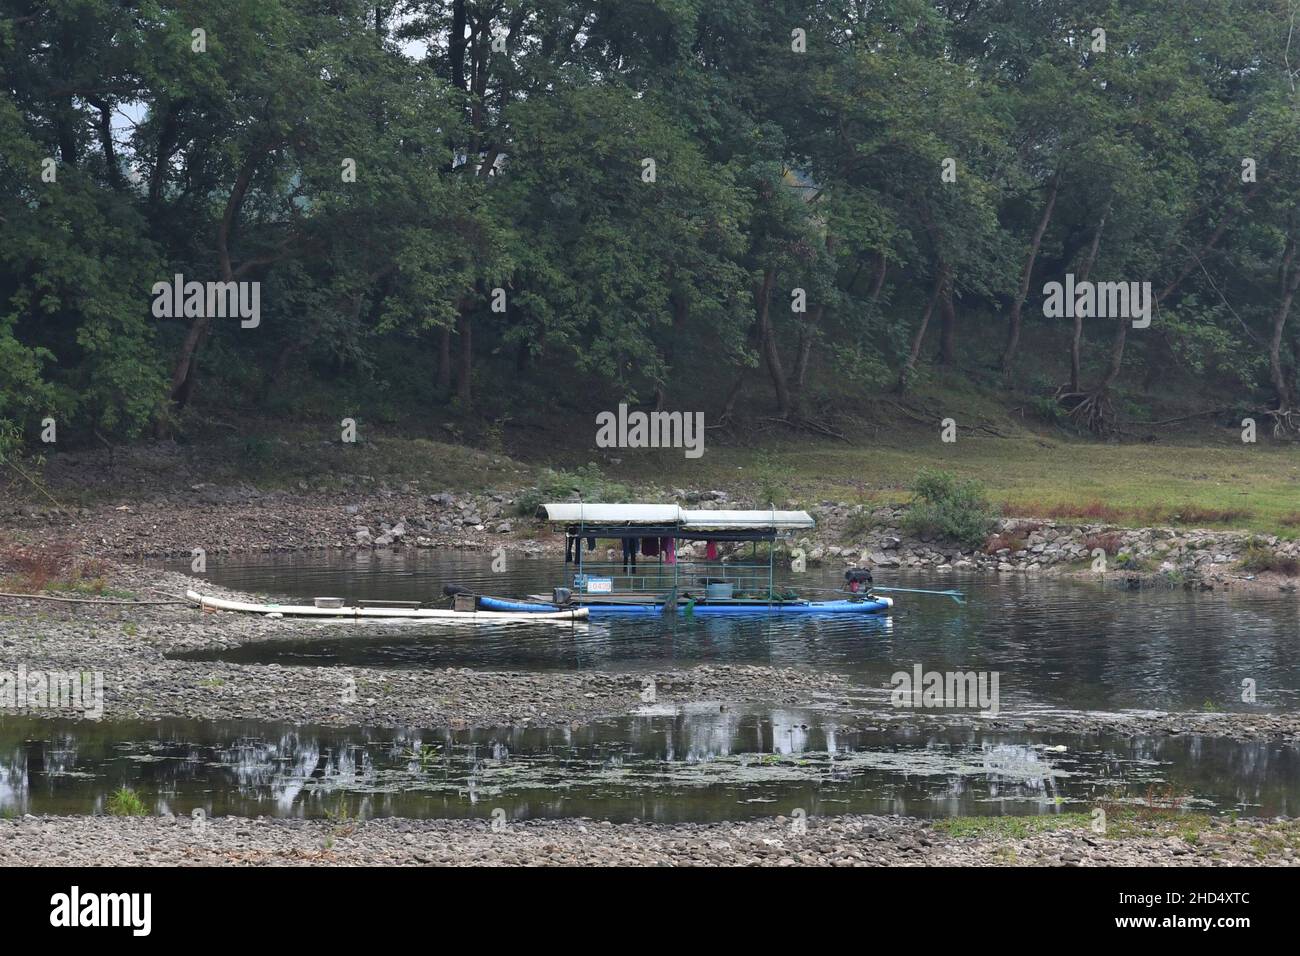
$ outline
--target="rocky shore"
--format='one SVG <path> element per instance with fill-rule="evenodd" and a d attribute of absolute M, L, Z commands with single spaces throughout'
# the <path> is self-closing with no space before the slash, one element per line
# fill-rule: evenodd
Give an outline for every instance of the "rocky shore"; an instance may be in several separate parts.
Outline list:
<path fill-rule="evenodd" d="M 260 491 L 250 486 L 218 487 L 199 483 L 188 493 L 157 495 L 123 503 L 71 509 L 25 503 L 0 512 L 0 532 L 18 543 L 64 542 L 78 554 L 138 559 L 183 556 L 201 548 L 206 554 L 372 549 L 481 549 L 501 547 L 521 553 L 557 553 L 563 548 L 562 538 L 530 516 L 519 514 L 517 490 L 425 494 L 411 484 L 349 492 L 314 489 Z M 984 546 L 973 548 L 912 536 L 903 531 L 905 508 L 877 508 L 824 501 L 811 506 L 819 519 L 815 534 L 793 541 L 811 565 L 856 565 L 915 571 L 1094 575 L 1101 569 L 1137 588 L 1154 584 L 1201 589 L 1258 588 L 1296 592 L 1300 577 L 1273 570 L 1250 571 L 1245 560 L 1253 552 L 1300 568 L 1300 541 L 1240 531 L 1162 527 L 1132 529 L 1105 524 L 1076 524 L 1029 518 L 1001 518 Z M 678 501 L 699 508 L 750 506 L 720 490 L 672 489 Z"/>
<path fill-rule="evenodd" d="M 1300 823 L 1294 820 L 1132 821 L 1106 835 L 1094 834 L 1084 822 L 1044 829 L 990 828 L 972 835 L 957 835 L 952 828 L 912 818 L 846 815 L 797 821 L 780 816 L 752 821 L 695 824 L 613 823 L 588 819 L 505 821 L 378 819 L 359 821 L 221 817 L 195 822 L 171 817 L 126 818 L 97 816 L 0 818 L 0 865 L 138 866 L 142 865 L 599 866 L 1122 866 L 1294 866 L 1300 858 Z"/>
<path fill-rule="evenodd" d="M 139 559 L 190 555 L 197 548 L 208 554 L 371 548 L 482 548 L 490 541 L 505 541 L 515 550 L 542 550 L 546 545 L 514 534 L 518 520 L 512 514 L 513 497 L 499 491 L 480 495 L 422 494 L 410 486 L 383 488 L 364 494 L 321 490 L 261 491 L 251 486 L 220 487 L 196 485 L 193 495 L 157 495 L 124 503 L 60 509 L 50 505 L 24 504 L 0 514 L 0 528 L 17 541 L 27 543 L 56 537 L 80 554 Z"/>
<path fill-rule="evenodd" d="M 1300 566 L 1300 541 L 1241 531 L 1176 528 L 1172 527 L 1128 528 L 1105 524 L 1073 524 L 1033 518 L 1000 518 L 984 548 L 963 548 L 937 541 L 910 537 L 902 530 L 906 509 L 890 508 L 873 509 L 822 502 L 818 537 L 799 540 L 810 562 L 854 562 L 875 567 L 945 572 L 968 571 L 1021 574 L 1064 573 L 1124 575 L 1136 587 L 1157 580 L 1170 585 L 1207 589 L 1236 586 L 1259 586 L 1296 592 L 1298 579 L 1272 571 L 1254 573 L 1242 566 L 1251 550 L 1266 553 L 1281 563 L 1293 559 Z"/>

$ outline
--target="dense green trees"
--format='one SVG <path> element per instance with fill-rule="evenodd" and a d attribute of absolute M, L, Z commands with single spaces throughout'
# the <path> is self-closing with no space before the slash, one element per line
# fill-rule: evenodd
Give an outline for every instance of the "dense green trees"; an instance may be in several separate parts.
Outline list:
<path fill-rule="evenodd" d="M 1297 421 L 1295 301 L 1300 285 L 1300 0 L 1045 0 L 787 0 L 316 0 L 4 0 L 0 35 L 0 448 L 51 415 L 72 435 L 128 436 L 183 427 L 188 408 L 288 408 L 311 382 L 340 394 L 399 395 L 401 404 L 500 416 L 514 394 L 573 408 L 623 398 L 664 407 L 709 400 L 711 417 L 732 415 L 746 394 L 797 426 L 821 421 L 824 383 L 836 381 L 835 397 L 911 387 L 930 365 L 996 370 L 1010 387 L 1037 389 L 1090 429 L 1109 427 L 1116 387 L 1158 384 L 1177 367 L 1205 377 L 1291 431 Z M 1111 318 L 1042 319 L 1042 285 L 1070 273 L 1077 280 L 1151 282 L 1156 312 L 1148 330 Z M 149 289 L 179 273 L 188 280 L 261 282 L 262 319 L 255 329 L 208 315 L 155 319 Z M 1025 383 L 1026 348 L 1055 381 Z"/>

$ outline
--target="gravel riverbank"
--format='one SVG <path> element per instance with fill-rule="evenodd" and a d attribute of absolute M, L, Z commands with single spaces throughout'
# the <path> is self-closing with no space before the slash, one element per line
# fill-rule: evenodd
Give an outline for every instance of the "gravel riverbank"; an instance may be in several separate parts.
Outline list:
<path fill-rule="evenodd" d="M 800 669 L 747 665 L 712 665 L 633 673 L 589 672 L 495 672 L 463 668 L 395 670 L 349 667 L 298 667 L 173 660 L 168 653 L 334 633 L 332 623 L 277 620 L 232 613 L 203 613 L 190 606 L 126 606 L 58 603 L 0 597 L 0 670 L 103 672 L 105 719 L 177 717 L 258 719 L 333 725 L 457 727 L 560 724 L 625 713 L 644 706 L 646 682 L 654 681 L 654 702 L 663 705 L 708 701 L 797 705 L 809 703 L 817 693 L 838 690 L 843 680 L 837 675 Z M 195 586 L 196 581 L 183 575 L 131 566 L 115 566 L 111 573 L 112 586 L 159 599 Z M 204 592 L 246 600 L 254 598 L 204 583 Z M 69 716 L 65 711 L 32 711 L 41 716 Z M 382 634 L 383 623 L 369 629 Z"/>
<path fill-rule="evenodd" d="M 611 823 L 587 819 L 539 820 L 492 825 L 492 821 L 376 819 L 361 822 L 231 817 L 206 819 L 198 827 L 190 818 L 40 817 L 0 820 L 0 866 L 216 865 L 457 866 L 928 866 L 1214 866 L 1295 865 L 1300 858 L 1300 821 L 1203 821 L 1191 829 L 1185 821 L 1133 822 L 1112 836 L 1095 834 L 1085 824 L 1025 832 L 993 829 L 973 835 L 956 835 L 945 827 L 910 818 L 848 815 L 803 820 L 803 833 L 785 816 L 753 821 L 698 824 Z"/>

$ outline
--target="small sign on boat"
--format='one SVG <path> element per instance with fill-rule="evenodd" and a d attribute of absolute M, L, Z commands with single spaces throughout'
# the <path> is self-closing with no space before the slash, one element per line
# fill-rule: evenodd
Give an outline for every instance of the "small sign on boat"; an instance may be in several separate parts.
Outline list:
<path fill-rule="evenodd" d="M 586 589 L 587 593 L 612 593 L 613 589 L 613 578 L 604 578 L 588 577 L 586 580 Z"/>

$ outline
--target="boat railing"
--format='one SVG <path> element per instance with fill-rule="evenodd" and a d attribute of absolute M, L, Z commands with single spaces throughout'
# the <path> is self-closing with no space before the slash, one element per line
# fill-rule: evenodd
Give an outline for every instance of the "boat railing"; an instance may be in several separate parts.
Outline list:
<path fill-rule="evenodd" d="M 680 593 L 691 593 L 705 598 L 708 584 L 729 584 L 735 597 L 744 594 L 767 595 L 770 587 L 770 566 L 767 562 L 755 563 L 681 560 L 673 564 L 663 563 L 642 557 L 634 570 L 620 562 L 583 562 L 579 571 L 578 565 L 568 565 L 568 579 L 575 592 L 587 595 L 606 593 L 618 594 L 628 592 L 666 594 L 675 587 Z"/>

